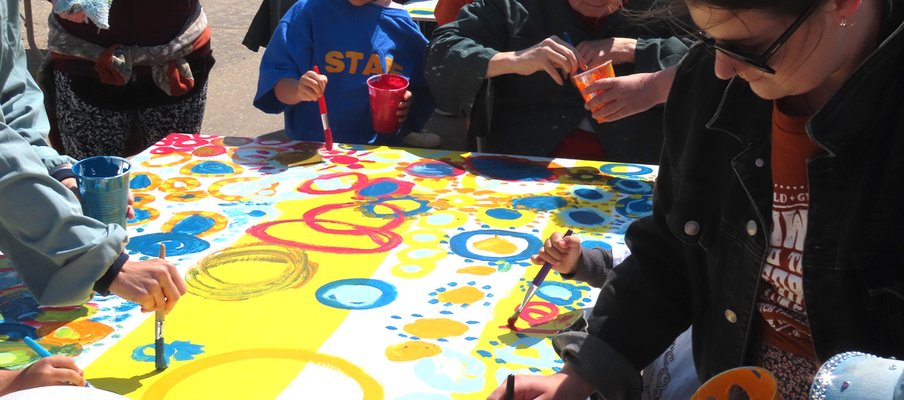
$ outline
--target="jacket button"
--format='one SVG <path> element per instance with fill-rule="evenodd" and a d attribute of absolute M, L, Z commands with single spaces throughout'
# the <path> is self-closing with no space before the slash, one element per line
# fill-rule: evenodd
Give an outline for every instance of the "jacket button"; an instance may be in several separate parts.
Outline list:
<path fill-rule="evenodd" d="M 695 221 L 688 221 L 684 226 L 684 233 L 689 236 L 696 236 L 699 232 L 699 224 Z"/>
<path fill-rule="evenodd" d="M 755 236 L 757 232 L 757 226 L 755 221 L 751 220 L 749 220 L 746 225 L 746 230 L 748 235 L 751 236 Z"/>
<path fill-rule="evenodd" d="M 758 167 L 762 167 L 765 165 L 765 161 L 761 158 L 757 158 L 755 161 L 755 165 Z"/>
<path fill-rule="evenodd" d="M 727 321 L 731 323 L 735 323 L 737 322 L 737 318 L 736 313 L 729 309 L 724 310 L 724 315 Z"/>

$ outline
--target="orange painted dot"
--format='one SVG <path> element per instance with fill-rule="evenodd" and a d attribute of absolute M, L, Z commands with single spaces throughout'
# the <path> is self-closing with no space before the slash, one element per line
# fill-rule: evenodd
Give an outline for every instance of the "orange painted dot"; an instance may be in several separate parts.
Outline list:
<path fill-rule="evenodd" d="M 485 295 L 482 291 L 470 286 L 465 286 L 440 293 L 436 296 L 439 301 L 457 304 L 469 304 L 483 299 Z"/>
<path fill-rule="evenodd" d="M 446 318 L 423 318 L 415 321 L 404 326 L 403 330 L 412 335 L 422 338 L 432 338 L 430 339 L 458 336 L 466 332 L 468 328 L 466 324 Z"/>
<path fill-rule="evenodd" d="M 435 344 L 421 341 L 407 341 L 405 342 L 387 347 L 385 353 L 387 359 L 391 361 L 410 361 L 434 356 L 441 353 L 441 348 Z"/>
<path fill-rule="evenodd" d="M 467 267 L 461 268 L 455 272 L 462 274 L 481 275 L 485 276 L 493 273 L 497 270 L 491 267 L 485 266 L 471 266 Z"/>

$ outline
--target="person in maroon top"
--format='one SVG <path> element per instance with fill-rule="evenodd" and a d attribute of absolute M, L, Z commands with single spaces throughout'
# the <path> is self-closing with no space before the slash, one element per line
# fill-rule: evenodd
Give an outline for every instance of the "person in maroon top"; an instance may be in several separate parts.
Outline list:
<path fill-rule="evenodd" d="M 50 16 L 48 46 L 51 52 L 38 75 L 45 92 L 48 112 L 51 118 L 51 136 L 66 153 L 78 159 L 96 155 L 133 155 L 173 132 L 199 133 L 205 108 L 208 75 L 214 61 L 210 45 L 210 30 L 199 0 L 116 0 L 111 2 L 109 13 L 109 29 L 101 29 L 80 13 L 65 12 Z"/>

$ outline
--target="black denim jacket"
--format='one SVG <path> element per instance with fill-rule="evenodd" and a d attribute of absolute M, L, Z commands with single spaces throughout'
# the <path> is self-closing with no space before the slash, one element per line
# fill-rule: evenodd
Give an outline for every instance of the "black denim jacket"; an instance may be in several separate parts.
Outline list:
<path fill-rule="evenodd" d="M 720 81 L 713 75 L 714 57 L 697 45 L 682 62 L 666 106 L 664 148 L 655 190 L 653 215 L 632 223 L 625 238 L 632 253 L 621 265 L 606 272 L 606 281 L 588 323 L 589 334 L 571 331 L 554 339 L 566 359 L 609 400 L 640 397 L 639 371 L 664 350 L 674 338 L 692 324 L 695 363 L 701 382 L 726 369 L 748 364 L 756 338 L 756 306 L 771 225 L 772 190 L 770 160 L 771 101 L 760 100 L 743 80 Z M 901 22 L 902 1 L 888 1 L 882 42 L 807 125 L 808 134 L 824 151 L 807 162 L 810 190 L 809 223 L 804 247 L 803 274 L 805 299 L 817 357 L 821 362 L 840 352 L 856 350 L 888 357 L 904 358 L 904 122 L 904 27 Z"/>

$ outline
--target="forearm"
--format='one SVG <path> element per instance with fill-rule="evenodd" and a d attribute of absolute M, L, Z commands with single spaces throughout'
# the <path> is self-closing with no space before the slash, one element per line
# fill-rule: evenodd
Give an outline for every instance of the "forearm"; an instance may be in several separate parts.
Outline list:
<path fill-rule="evenodd" d="M 0 249 L 10 260 L 38 302 L 47 305 L 69 305 L 78 304 L 90 298 L 93 285 L 108 269 L 121 252 L 126 238 L 126 231 L 117 225 L 107 225 L 83 215 L 78 200 L 70 190 L 48 174 L 45 167 L 31 150 L 29 144 L 9 128 L 0 131 L 4 143 L 0 148 L 0 193 L 15 193 L 15 196 L 0 196 Z"/>
<path fill-rule="evenodd" d="M 652 94 L 655 98 L 656 104 L 662 104 L 667 100 L 670 89 L 676 75 L 677 65 L 674 65 L 662 70 L 650 74 L 649 86 Z"/>
<path fill-rule="evenodd" d="M 284 78 L 279 80 L 274 88 L 274 93 L 278 100 L 283 103 L 289 105 L 294 105 L 299 103 L 303 100 L 299 94 L 297 89 L 299 82 L 298 80 L 290 78 Z"/>
<path fill-rule="evenodd" d="M 0 396 L 4 396 L 13 392 L 12 383 L 21 372 L 21 370 L 10 370 L 0 369 Z"/>
<path fill-rule="evenodd" d="M 636 60 L 636 55 L 637 39 L 631 38 L 614 38 L 613 45 L 613 64 L 633 64 Z"/>
<path fill-rule="evenodd" d="M 488 78 L 504 75 L 518 73 L 518 63 L 515 57 L 515 52 L 498 52 L 490 59 L 487 67 L 486 76 Z"/>

